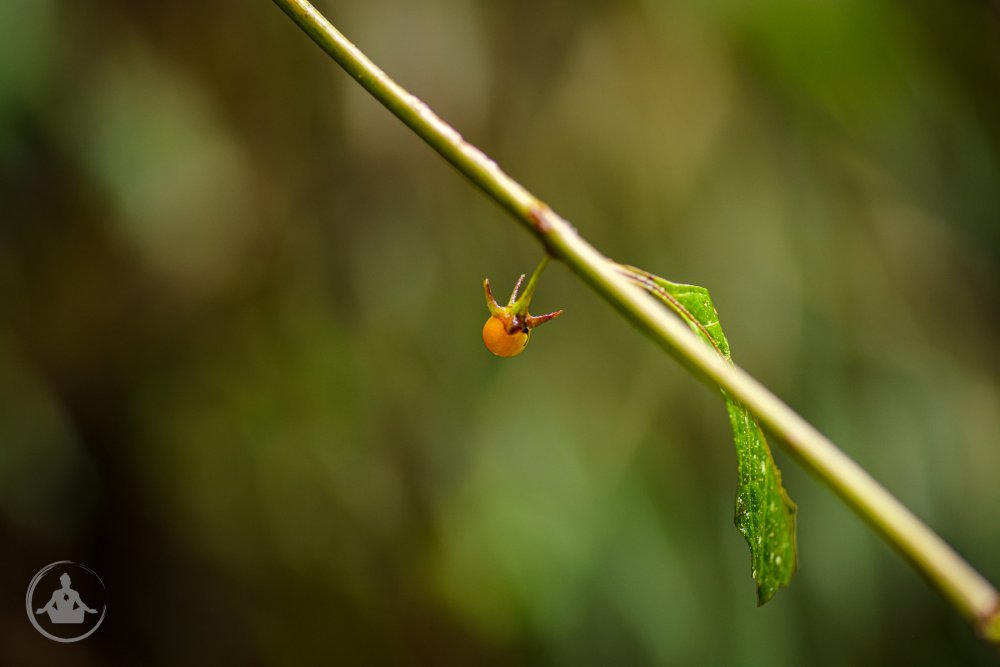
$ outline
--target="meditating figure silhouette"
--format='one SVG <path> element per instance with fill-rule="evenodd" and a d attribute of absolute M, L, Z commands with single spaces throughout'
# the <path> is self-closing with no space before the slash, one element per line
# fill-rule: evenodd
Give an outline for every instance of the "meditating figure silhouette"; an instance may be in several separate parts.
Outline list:
<path fill-rule="evenodd" d="M 84 619 L 84 613 L 97 613 L 96 609 L 90 608 L 82 602 L 78 593 L 70 587 L 71 579 L 69 575 L 65 573 L 60 576 L 61 588 L 54 591 L 50 600 L 47 605 L 37 610 L 36 616 L 48 611 L 50 622 L 59 624 L 68 623 L 81 624 Z"/>

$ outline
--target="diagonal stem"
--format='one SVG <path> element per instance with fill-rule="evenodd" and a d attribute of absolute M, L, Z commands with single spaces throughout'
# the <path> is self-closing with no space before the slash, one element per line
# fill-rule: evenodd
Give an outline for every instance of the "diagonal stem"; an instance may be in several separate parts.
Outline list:
<path fill-rule="evenodd" d="M 387 76 L 305 0 L 273 0 L 315 42 L 372 95 L 462 173 L 530 230 L 552 256 L 564 262 L 574 273 L 701 380 L 714 387 L 721 387 L 747 408 L 808 469 L 830 487 L 918 569 L 987 640 L 1000 644 L 1000 597 L 994 587 L 948 545 L 839 448 L 744 370 L 723 360 L 682 322 L 616 269 L 616 265 L 583 239 L 569 223 L 502 171 L 495 162 L 465 140 L 426 105 Z"/>

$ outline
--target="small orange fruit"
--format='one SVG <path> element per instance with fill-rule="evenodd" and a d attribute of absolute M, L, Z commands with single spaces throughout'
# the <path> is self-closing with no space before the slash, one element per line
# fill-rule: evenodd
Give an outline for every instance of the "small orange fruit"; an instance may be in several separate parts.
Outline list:
<path fill-rule="evenodd" d="M 547 254 L 542 260 L 531 277 L 523 293 L 520 292 L 526 276 L 521 275 L 516 284 L 507 306 L 500 306 L 494 298 L 488 279 L 484 280 L 484 293 L 487 307 L 491 315 L 484 325 L 482 334 L 485 345 L 490 352 L 501 357 L 512 357 L 521 353 L 528 343 L 531 330 L 544 323 L 561 315 L 562 310 L 538 316 L 528 315 L 528 308 L 540 276 L 549 261 Z"/>
<path fill-rule="evenodd" d="M 498 316 L 492 316 L 486 321 L 482 332 L 483 340 L 487 349 L 495 355 L 502 357 L 512 357 L 521 353 L 528 343 L 529 333 L 521 329 L 517 329 L 512 333 L 508 333 L 506 324 Z"/>

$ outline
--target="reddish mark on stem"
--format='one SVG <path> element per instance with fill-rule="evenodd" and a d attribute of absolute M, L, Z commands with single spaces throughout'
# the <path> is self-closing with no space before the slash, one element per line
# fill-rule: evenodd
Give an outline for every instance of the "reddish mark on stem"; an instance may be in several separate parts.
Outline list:
<path fill-rule="evenodd" d="M 1000 636 L 995 637 L 989 636 L 990 631 L 997 632 L 990 627 L 995 623 L 1000 623 L 999 615 L 1000 617 L 1000 596 L 995 596 L 992 602 L 991 609 L 984 613 L 980 613 L 979 623 L 980 627 L 980 632 L 993 641 L 1000 641 Z"/>
<path fill-rule="evenodd" d="M 540 233 L 545 234 L 551 231 L 552 225 L 550 220 L 551 210 L 546 204 L 540 202 L 529 208 L 527 214 L 533 225 Z"/>

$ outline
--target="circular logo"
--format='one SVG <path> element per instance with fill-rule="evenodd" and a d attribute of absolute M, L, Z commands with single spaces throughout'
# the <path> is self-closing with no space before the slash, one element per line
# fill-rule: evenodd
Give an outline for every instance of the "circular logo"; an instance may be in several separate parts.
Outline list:
<path fill-rule="evenodd" d="M 42 568 L 31 581 L 26 594 L 26 609 L 28 617 L 34 627 L 44 636 L 54 641 L 67 643 L 79 641 L 91 635 L 102 624 L 106 610 L 106 590 L 99 576 L 92 570 L 84 565 L 70 561 L 59 561 Z"/>

